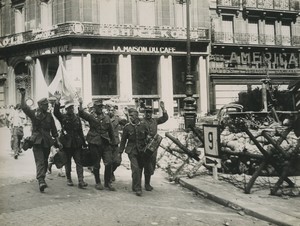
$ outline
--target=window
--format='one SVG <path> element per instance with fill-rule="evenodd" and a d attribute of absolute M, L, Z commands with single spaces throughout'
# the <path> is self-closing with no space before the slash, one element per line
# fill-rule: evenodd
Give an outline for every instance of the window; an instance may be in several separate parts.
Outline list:
<path fill-rule="evenodd" d="M 265 23 L 265 44 L 270 45 L 274 45 L 275 43 L 275 22 L 271 20 L 266 20 Z"/>
<path fill-rule="evenodd" d="M 35 0 L 28 0 L 29 1 L 26 1 L 25 13 L 26 11 L 25 19 L 26 17 L 25 24 L 25 30 L 27 31 L 35 29 L 38 27 L 40 27 L 41 22 L 40 9 L 40 3 L 39 3 Z"/>
<path fill-rule="evenodd" d="M 173 26 L 174 24 L 173 17 L 175 16 L 171 16 L 171 5 L 169 0 L 165 1 L 159 1 L 158 10 L 158 25 L 161 26 Z"/>
<path fill-rule="evenodd" d="M 185 56 L 176 56 L 172 57 L 172 61 L 173 81 L 173 89 L 174 95 L 176 95 L 185 94 L 186 84 L 185 86 L 186 70 L 187 64 L 187 60 Z M 198 69 L 196 69 L 197 65 L 197 58 L 199 57 L 191 57 L 191 71 L 194 72 Z M 196 93 L 195 83 L 194 82 L 193 93 Z"/>
<path fill-rule="evenodd" d="M 282 45 L 291 45 L 291 22 L 287 21 L 282 21 L 281 31 L 282 37 Z"/>
<path fill-rule="evenodd" d="M 15 21 L 15 33 L 17 33 L 24 32 L 25 31 L 24 20 L 24 9 L 23 5 L 21 6 L 19 6 L 14 9 Z"/>
<path fill-rule="evenodd" d="M 66 22 L 71 21 L 80 21 L 79 2 L 78 0 L 77 1 L 73 1 L 67 0 L 65 2 L 65 16 Z M 88 0 L 86 4 L 89 5 L 88 2 Z"/>
<path fill-rule="evenodd" d="M 117 72 L 118 56 L 114 55 L 92 55 L 92 95 L 117 95 Z"/>
<path fill-rule="evenodd" d="M 55 25 L 60 23 L 64 23 L 65 21 L 65 7 L 64 0 L 53 0 L 52 6 L 53 8 L 53 24 Z"/>
<path fill-rule="evenodd" d="M 103 24 L 116 24 L 117 22 L 117 0 L 101 0 L 99 1 L 100 9 L 100 23 Z"/>
<path fill-rule="evenodd" d="M 138 23 L 139 25 L 150 26 L 154 26 L 156 25 L 155 12 L 155 1 L 151 0 L 139 0 L 138 3 Z"/>
<path fill-rule="evenodd" d="M 176 0 L 175 7 L 175 26 L 180 27 L 186 27 L 186 4 L 184 0 L 184 2 L 182 1 L 178 1 Z"/>
<path fill-rule="evenodd" d="M 233 17 L 231 16 L 223 16 L 222 19 L 222 25 L 224 37 L 224 43 L 233 43 Z"/>
<path fill-rule="evenodd" d="M 258 28 L 258 19 L 254 18 L 249 18 L 248 23 L 248 28 L 249 40 L 249 44 L 258 44 L 259 31 Z"/>
<path fill-rule="evenodd" d="M 157 95 L 158 93 L 157 81 L 158 77 L 157 75 L 158 73 L 159 57 L 157 56 L 134 56 L 133 54 L 132 59 L 132 73 L 133 95 Z"/>

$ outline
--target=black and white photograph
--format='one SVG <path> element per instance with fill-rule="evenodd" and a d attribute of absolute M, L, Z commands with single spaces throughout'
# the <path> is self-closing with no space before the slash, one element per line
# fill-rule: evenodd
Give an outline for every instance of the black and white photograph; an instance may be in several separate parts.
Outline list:
<path fill-rule="evenodd" d="M 300 226 L 300 0 L 0 0 L 0 225 L 7 226 L 235 226 Z"/>

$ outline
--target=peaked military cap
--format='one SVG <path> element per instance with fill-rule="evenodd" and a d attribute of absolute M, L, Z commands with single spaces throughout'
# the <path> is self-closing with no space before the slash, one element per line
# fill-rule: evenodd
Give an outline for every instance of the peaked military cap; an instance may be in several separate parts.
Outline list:
<path fill-rule="evenodd" d="M 147 112 L 152 112 L 153 110 L 152 106 L 146 105 L 148 106 L 145 106 L 144 110 Z"/>
<path fill-rule="evenodd" d="M 103 106 L 104 105 L 102 101 L 103 100 L 95 100 L 93 104 L 95 106 Z"/>
<path fill-rule="evenodd" d="M 73 100 L 69 100 L 65 101 L 65 108 L 67 108 L 71 106 L 74 106 L 74 104 Z"/>
<path fill-rule="evenodd" d="M 43 98 L 38 101 L 38 105 L 48 104 L 49 103 L 47 98 Z"/>

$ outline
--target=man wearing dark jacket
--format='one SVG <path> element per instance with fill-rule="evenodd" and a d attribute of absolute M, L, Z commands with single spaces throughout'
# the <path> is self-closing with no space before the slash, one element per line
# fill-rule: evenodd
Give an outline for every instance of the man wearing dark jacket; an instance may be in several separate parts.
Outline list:
<path fill-rule="evenodd" d="M 63 150 L 66 152 L 67 158 L 67 164 L 65 165 L 67 180 L 67 186 L 74 186 L 71 176 L 71 161 L 72 156 L 76 164 L 76 169 L 78 180 L 78 188 L 83 188 L 87 186 L 83 179 L 83 167 L 81 164 L 80 155 L 82 146 L 86 146 L 84 135 L 80 118 L 74 113 L 74 103 L 71 99 L 65 102 L 65 107 L 66 113 L 62 114 L 60 110 L 60 98 L 61 98 L 60 94 L 56 93 L 56 101 L 54 107 L 54 114 L 61 124 L 62 129 L 61 132 L 60 140 L 63 146 Z"/>
<path fill-rule="evenodd" d="M 152 106 L 145 106 L 145 116 L 143 120 L 144 123 L 148 125 L 150 132 L 150 136 L 153 138 L 157 133 L 158 125 L 163 123 L 167 121 L 168 119 L 168 115 L 166 109 L 165 111 L 165 106 L 163 101 L 160 101 L 160 106 L 162 110 L 163 114 L 161 117 L 157 118 L 152 118 L 152 115 L 153 111 Z M 151 156 L 151 163 L 150 168 L 145 169 L 144 173 L 145 181 L 145 190 L 150 191 L 154 190 L 152 189 L 154 188 L 150 185 L 151 175 L 153 175 L 154 174 L 155 166 L 156 168 L 157 151 Z"/>
<path fill-rule="evenodd" d="M 103 187 L 101 183 L 100 176 L 100 163 L 102 158 L 105 166 L 104 175 L 104 187 L 111 191 L 115 191 L 114 186 L 113 188 L 111 183 L 112 167 L 112 146 L 116 145 L 113 128 L 109 116 L 103 114 L 102 110 L 104 105 L 101 100 L 94 101 L 94 106 L 95 112 L 91 114 L 84 111 L 82 105 L 82 100 L 80 97 L 79 102 L 79 116 L 85 120 L 89 122 L 90 129 L 87 135 L 86 139 L 89 145 L 90 150 L 95 153 L 97 153 L 97 161 L 93 169 L 96 184 L 95 187 L 98 190 L 103 190 Z"/>
<path fill-rule="evenodd" d="M 47 186 L 45 179 L 48 163 L 48 158 L 50 153 L 50 149 L 54 142 L 53 137 L 55 138 L 59 148 L 62 148 L 62 145 L 58 139 L 58 135 L 54 120 L 51 113 L 47 112 L 48 108 L 48 102 L 47 98 L 43 98 L 38 101 L 38 108 L 35 110 L 31 110 L 29 106 L 26 104 L 25 97 L 25 89 L 20 89 L 21 97 L 21 107 L 24 113 L 31 119 L 32 125 L 32 132 L 31 139 L 33 143 L 33 150 L 36 167 L 36 177 L 38 181 L 40 190 L 42 193 Z"/>
<path fill-rule="evenodd" d="M 138 117 L 138 113 L 136 109 L 132 108 L 128 110 L 129 116 L 129 123 L 125 125 L 122 136 L 120 144 L 120 153 L 123 153 L 124 149 L 128 156 L 131 164 L 132 178 L 132 190 L 136 193 L 137 197 L 142 195 L 142 190 L 141 183 L 142 173 L 143 169 L 147 169 L 151 163 L 150 158 L 145 155 L 144 150 L 147 144 L 149 132 L 148 126 L 142 121 Z M 125 147 L 126 144 L 126 149 Z"/>

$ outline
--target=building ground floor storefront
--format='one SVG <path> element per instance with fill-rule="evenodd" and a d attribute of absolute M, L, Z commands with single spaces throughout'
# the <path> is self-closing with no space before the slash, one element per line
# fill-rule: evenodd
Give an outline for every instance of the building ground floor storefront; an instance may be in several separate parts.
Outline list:
<path fill-rule="evenodd" d="M 264 80 L 268 79 L 273 88 L 280 90 L 286 90 L 291 82 L 300 80 L 300 55 L 297 48 L 291 48 L 287 49 L 279 48 L 246 47 L 230 46 L 213 46 L 210 56 L 209 68 L 209 72 L 210 108 L 213 111 L 217 111 L 226 104 L 239 101 L 239 94 L 247 92 L 256 89 L 261 89 Z M 289 101 L 293 101 L 291 98 Z"/>
<path fill-rule="evenodd" d="M 27 91 L 27 98 L 31 98 L 34 102 L 43 97 L 50 97 L 49 86 L 58 74 L 66 72 L 78 94 L 82 97 L 86 105 L 96 99 L 106 100 L 112 98 L 120 102 L 129 103 L 138 100 L 142 101 L 147 105 L 152 105 L 156 115 L 159 115 L 159 101 L 163 100 L 170 116 L 182 116 L 185 94 L 186 60 L 185 43 L 167 43 L 169 44 L 151 42 L 146 44 L 142 42 L 137 45 L 133 43 L 105 42 L 100 44 L 90 43 L 86 44 L 82 42 L 57 44 L 57 43 L 29 48 L 19 51 L 15 48 L 15 55 L 12 50 L 6 58 L 7 70 L 6 80 L 2 87 L 5 90 L 3 104 L 9 105 L 17 103 L 21 100 L 17 90 L 20 85 L 25 83 Z M 204 114 L 209 111 L 208 82 L 208 62 L 207 43 L 202 43 L 200 47 L 191 50 L 191 67 L 194 78 L 194 96 L 197 101 L 197 114 Z M 30 56 L 33 61 L 25 61 L 26 56 Z M 64 70 L 60 71 L 62 66 Z"/>

